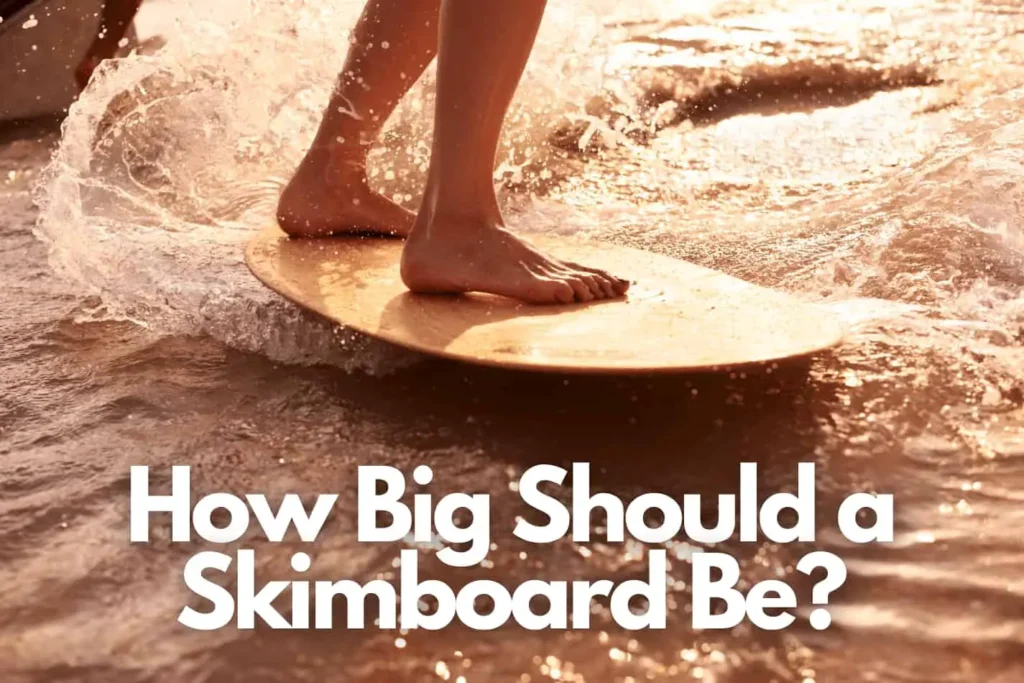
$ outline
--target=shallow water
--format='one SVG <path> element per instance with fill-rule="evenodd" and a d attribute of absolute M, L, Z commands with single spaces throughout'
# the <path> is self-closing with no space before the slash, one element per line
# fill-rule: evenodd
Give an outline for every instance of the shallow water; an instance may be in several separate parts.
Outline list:
<path fill-rule="evenodd" d="M 38 126 L 7 131 L 0 152 L 0 277 L 7 293 L 0 321 L 0 667 L 4 681 L 136 681 L 626 680 L 1010 682 L 1024 680 L 1024 303 L 1023 299 L 1024 13 L 1009 2 L 776 2 L 632 3 L 628 10 L 602 0 L 554 3 L 512 119 L 497 178 L 518 229 L 577 233 L 677 256 L 831 306 L 851 327 L 850 343 L 806 367 L 766 375 L 649 380 L 562 378 L 503 373 L 432 361 L 329 327 L 268 294 L 244 269 L 239 246 L 267 217 L 277 191 L 307 141 L 341 54 L 354 3 L 252 3 L 153 3 L 142 23 L 171 38 L 162 52 L 111 64 L 73 109 L 61 133 Z M 883 547 L 846 547 L 835 530 L 824 529 L 817 544 L 846 558 L 851 576 L 833 600 L 834 628 L 819 634 L 802 622 L 781 636 L 740 628 L 728 633 L 692 632 L 683 589 L 665 632 L 628 635 L 609 628 L 577 633 L 410 633 L 399 650 L 394 633 L 189 632 L 174 621 L 186 597 L 180 569 L 203 545 L 127 544 L 127 466 L 191 464 L 196 491 L 336 492 L 352 503 L 357 464 L 431 465 L 437 494 L 450 489 L 490 493 L 494 501 L 492 566 L 455 572 L 424 555 L 423 575 L 460 582 L 491 575 L 514 585 L 528 578 L 622 579 L 645 574 L 642 548 L 604 544 L 527 547 L 511 540 L 512 519 L 523 511 L 508 484 L 533 463 L 594 462 L 595 487 L 629 498 L 643 491 L 719 493 L 734 487 L 739 461 L 759 461 L 765 488 L 794 482 L 797 461 L 819 464 L 818 508 L 828 511 L 853 490 L 892 492 L 897 504 L 897 542 Z M 430 104 L 429 76 L 399 116 L 376 165 L 380 187 L 415 206 Z M 398 547 L 356 545 L 354 519 L 338 517 L 314 553 L 314 577 L 366 580 L 391 573 Z M 789 573 L 807 548 L 731 543 L 747 581 Z M 269 576 L 283 576 L 295 544 L 268 545 L 252 538 Z M 686 583 L 688 547 L 669 545 L 672 578 Z"/>

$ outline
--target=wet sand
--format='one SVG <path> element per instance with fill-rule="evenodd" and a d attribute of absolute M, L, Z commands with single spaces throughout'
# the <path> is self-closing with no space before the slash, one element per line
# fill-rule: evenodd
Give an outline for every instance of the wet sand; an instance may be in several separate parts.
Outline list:
<path fill-rule="evenodd" d="M 627 68 L 662 118 L 608 115 L 625 97 L 610 81 L 583 118 L 546 132 L 551 144 L 507 180 L 506 199 L 521 230 L 574 232 L 684 258 L 833 307 L 852 326 L 848 345 L 812 361 L 758 373 L 646 379 L 541 376 L 481 369 L 413 356 L 330 328 L 274 299 L 245 274 L 238 249 L 275 189 L 265 178 L 290 164 L 243 148 L 224 125 L 238 177 L 220 165 L 201 175 L 191 142 L 161 128 L 195 102 L 221 106 L 206 90 L 155 99 L 144 118 L 102 102 L 105 87 L 145 102 L 128 72 L 101 87 L 67 125 L 56 178 L 49 176 L 40 242 L 31 191 L 61 136 L 47 127 L 7 131 L 0 147 L 0 277 L 7 293 L 0 334 L 0 679 L 16 681 L 645 681 L 931 681 L 1006 683 L 1024 678 L 1024 569 L 1020 529 L 1024 485 L 1022 213 L 1019 38 L 1024 18 L 1009 5 L 908 4 L 887 17 L 857 8 L 823 23 L 834 9 L 794 1 L 757 9 L 717 4 L 706 17 L 622 21 L 607 69 Z M 515 585 L 529 578 L 619 581 L 646 575 L 645 548 L 638 543 L 528 546 L 512 539 L 511 528 L 524 509 L 510 483 L 532 464 L 591 461 L 595 488 L 629 498 L 648 491 L 717 494 L 734 490 L 740 462 L 757 461 L 765 490 L 794 485 L 798 461 L 818 464 L 817 502 L 823 521 L 851 491 L 880 491 L 896 495 L 898 536 L 892 545 L 852 548 L 825 522 L 814 545 L 845 557 L 851 576 L 833 598 L 834 628 L 814 633 L 803 619 L 783 636 L 742 627 L 727 633 L 696 633 L 689 626 L 689 545 L 667 543 L 676 593 L 666 632 L 628 634 L 612 628 L 604 610 L 590 632 L 535 634 L 511 627 L 489 635 L 453 628 L 442 633 L 188 631 L 174 621 L 188 598 L 180 577 L 185 561 L 208 544 L 128 544 L 128 467 L 147 463 L 166 485 L 171 464 L 191 464 L 195 492 L 339 493 L 339 510 L 354 510 L 357 465 L 432 466 L 435 495 L 457 490 L 491 494 L 493 550 L 486 566 L 452 571 L 423 551 L 420 575 L 459 583 L 487 577 Z M 337 514 L 315 549 L 309 578 L 391 578 L 400 546 L 356 544 L 355 515 Z M 808 547 L 729 543 L 747 581 L 786 575 Z M 286 579 L 298 541 L 275 545 L 252 536 L 239 545 L 258 549 L 261 576 Z M 82 164 L 80 132 L 100 126 L 112 142 Z M 386 178 L 380 186 L 411 194 L 415 176 Z M 727 85 L 730 74 L 747 74 L 739 95 Z M 155 165 L 140 153 L 156 148 L 166 142 Z M 774 90 L 780 72 L 802 75 Z M 838 92 L 854 72 L 864 85 Z M 510 138 L 536 139 L 520 124 Z M 225 88 L 247 92 L 224 71 Z M 631 141 L 612 148 L 612 130 Z M 872 77 L 876 65 L 900 78 Z M 804 599 L 811 584 L 792 579 Z M 824 80 L 801 88 L 804 75 Z"/>

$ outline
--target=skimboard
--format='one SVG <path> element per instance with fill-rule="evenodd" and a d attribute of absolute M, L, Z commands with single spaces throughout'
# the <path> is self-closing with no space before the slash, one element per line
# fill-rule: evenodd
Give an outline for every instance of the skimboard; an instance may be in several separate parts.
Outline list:
<path fill-rule="evenodd" d="M 247 245 L 246 262 L 256 277 L 271 289 L 300 306 L 363 334 L 423 353 L 476 364 L 537 371 L 592 373 L 664 373 L 715 370 L 809 356 L 840 343 L 843 328 L 828 310 L 704 267 L 644 251 L 602 243 L 530 235 L 530 241 L 554 256 L 608 270 L 634 282 L 626 298 L 583 304 L 536 306 L 485 294 L 442 296 L 410 293 L 398 275 L 402 241 L 388 239 L 352 237 L 321 239 L 290 239 L 275 226 L 262 231 Z"/>

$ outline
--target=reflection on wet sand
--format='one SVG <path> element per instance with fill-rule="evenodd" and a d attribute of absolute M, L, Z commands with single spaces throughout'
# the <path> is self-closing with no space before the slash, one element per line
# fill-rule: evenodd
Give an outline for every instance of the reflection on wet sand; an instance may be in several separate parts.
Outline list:
<path fill-rule="evenodd" d="M 531 546 L 511 537 L 517 516 L 538 516 L 519 501 L 514 486 L 520 472 L 538 463 L 567 466 L 582 459 L 592 463 L 591 492 L 609 491 L 627 500 L 647 491 L 660 491 L 679 500 L 685 492 L 710 496 L 736 492 L 740 462 L 758 462 L 763 494 L 794 484 L 797 462 L 816 461 L 830 400 L 826 387 L 810 381 L 806 361 L 755 374 L 639 379 L 527 375 L 433 360 L 389 378 L 377 379 L 318 371 L 301 373 L 337 404 L 355 406 L 364 419 L 378 426 L 379 434 L 350 444 L 356 461 L 392 465 L 409 474 L 415 465 L 427 463 L 436 471 L 433 485 L 419 490 L 439 496 L 455 491 L 489 493 L 492 497 L 492 550 L 483 566 L 458 571 L 436 561 L 431 551 L 421 555 L 420 580 L 441 579 L 456 587 L 483 577 L 512 586 L 531 578 L 550 580 L 641 579 L 647 570 L 639 546 L 603 543 L 601 514 L 594 514 L 594 543 L 579 547 L 567 540 L 550 546 Z M 559 660 L 595 681 L 632 668 L 637 674 L 681 675 L 704 666 L 710 671 L 727 664 L 719 650 L 694 650 L 692 660 L 671 661 L 701 637 L 689 628 L 686 559 L 694 549 L 682 542 L 669 542 L 671 602 L 668 630 L 660 633 L 625 633 L 611 624 L 605 603 L 596 602 L 592 632 L 533 633 L 513 626 L 482 635 L 455 625 L 441 633 L 315 632 L 292 633 L 264 630 L 234 635 L 211 655 L 218 680 L 247 680 L 253 671 L 288 671 L 291 677 L 334 671 L 339 680 L 413 680 L 434 672 L 437 653 L 462 653 L 445 661 L 468 679 L 514 680 L 536 666 L 522 667 L 538 653 L 558 652 Z M 344 550 L 354 539 L 355 462 L 346 457 L 347 464 L 334 463 L 325 471 L 317 465 L 302 474 L 301 493 L 338 492 L 353 514 L 329 522 L 329 534 L 313 556 L 316 579 L 395 579 L 394 559 L 403 545 L 365 546 L 351 555 Z M 768 549 L 759 544 L 729 544 L 723 549 L 755 568 L 766 553 L 799 556 L 800 549 Z M 265 569 L 276 577 L 289 575 L 278 568 L 302 544 L 260 545 L 259 554 L 276 558 Z M 749 648 L 784 649 L 781 635 L 748 633 Z M 818 501 L 826 520 L 838 499 L 824 490 Z M 808 579 L 787 577 L 803 595 L 809 592 Z M 744 680 L 753 683 L 768 669 L 752 668 Z M 345 601 L 336 602 L 336 624 L 345 619 Z M 309 451 L 309 444 L 291 442 L 289 452 Z M 718 512 L 706 508 L 709 525 Z"/>

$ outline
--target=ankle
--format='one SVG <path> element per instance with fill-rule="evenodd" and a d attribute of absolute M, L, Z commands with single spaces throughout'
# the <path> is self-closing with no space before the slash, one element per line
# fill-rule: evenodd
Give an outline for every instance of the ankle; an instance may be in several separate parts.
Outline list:
<path fill-rule="evenodd" d="M 463 206 L 434 209 L 424 206 L 417 216 L 414 233 L 419 237 L 432 240 L 437 239 L 446 240 L 456 238 L 460 241 L 467 239 L 472 240 L 483 233 L 492 231 L 501 226 L 487 213 L 479 210 Z"/>
<path fill-rule="evenodd" d="M 490 186 L 486 192 L 466 191 L 454 194 L 441 193 L 428 186 L 420 209 L 419 224 L 444 230 L 445 226 L 459 226 L 463 228 L 474 226 L 483 229 L 499 227 L 504 223 L 497 201 Z"/>
<path fill-rule="evenodd" d="M 369 153 L 375 142 L 375 138 L 369 136 L 363 131 L 357 131 L 338 129 L 321 129 L 315 137 L 309 149 L 310 153 L 325 154 L 335 158 L 340 158 L 358 160 L 364 165 Z"/>
<path fill-rule="evenodd" d="M 310 173 L 321 182 L 350 185 L 354 184 L 367 185 L 367 156 L 358 149 L 345 149 L 329 147 L 313 146 L 307 151 L 301 166 L 308 178 Z"/>

